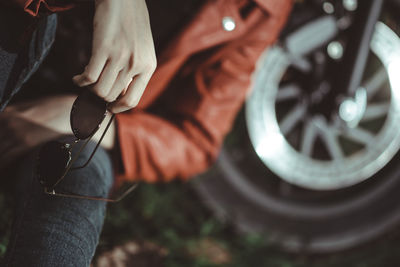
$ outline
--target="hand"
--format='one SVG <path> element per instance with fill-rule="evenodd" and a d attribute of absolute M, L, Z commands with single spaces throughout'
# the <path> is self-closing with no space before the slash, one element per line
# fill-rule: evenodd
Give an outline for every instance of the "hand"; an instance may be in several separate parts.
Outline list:
<path fill-rule="evenodd" d="M 72 135 L 70 124 L 70 111 L 76 96 L 70 95 L 53 96 L 25 102 L 7 107 L 0 115 L 0 169 L 8 164 L 34 147 L 49 141 L 60 137 L 64 135 Z M 101 144 L 104 148 L 109 149 L 113 147 L 115 135 L 115 125 L 112 124 Z M 94 141 L 98 141 L 105 127 L 107 121 L 105 120 L 102 125 L 93 138 Z"/>
<path fill-rule="evenodd" d="M 101 97 L 109 102 L 113 102 L 110 108 L 112 112 L 117 113 L 131 109 L 137 105 L 156 67 L 156 58 L 153 40 L 150 25 L 148 12 L 145 0 L 96 0 L 96 7 L 94 19 L 94 28 L 92 50 L 92 55 L 90 60 L 83 73 L 73 77 L 74 82 L 80 86 L 85 86 L 92 85 L 92 89 Z"/>

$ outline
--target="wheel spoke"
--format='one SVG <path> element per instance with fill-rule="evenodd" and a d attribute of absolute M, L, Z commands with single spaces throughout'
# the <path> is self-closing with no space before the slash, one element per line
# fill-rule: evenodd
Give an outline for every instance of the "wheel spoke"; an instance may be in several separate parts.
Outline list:
<path fill-rule="evenodd" d="M 295 98 L 299 96 L 300 94 L 300 87 L 297 85 L 293 84 L 289 84 L 282 87 L 278 90 L 277 97 L 276 102 L 277 100 L 277 102 Z"/>
<path fill-rule="evenodd" d="M 298 104 L 298 105 L 288 112 L 288 114 L 281 120 L 280 124 L 281 132 L 285 135 L 289 133 L 302 119 L 304 116 L 306 112 L 306 105 L 302 104 Z"/>
<path fill-rule="evenodd" d="M 349 128 L 342 134 L 346 137 L 354 141 L 366 145 L 364 146 L 368 146 L 375 143 L 375 136 L 369 132 L 359 127 L 357 128 Z"/>
<path fill-rule="evenodd" d="M 308 120 L 305 124 L 302 138 L 301 142 L 301 146 L 300 150 L 302 154 L 311 157 L 314 145 L 317 135 L 317 130 L 313 122 Z"/>
<path fill-rule="evenodd" d="M 370 79 L 365 82 L 364 87 L 366 89 L 367 93 L 368 99 L 371 99 L 383 85 L 387 80 L 387 75 L 386 70 L 382 67 L 377 71 L 376 71 Z"/>
<path fill-rule="evenodd" d="M 370 104 L 368 105 L 363 116 L 362 121 L 366 121 L 375 119 L 380 118 L 386 116 L 389 111 L 390 107 L 390 102 L 384 102 L 386 103 Z"/>
<path fill-rule="evenodd" d="M 342 149 L 338 140 L 338 135 L 336 130 L 331 127 L 329 127 L 324 119 L 320 118 L 315 120 L 316 124 L 318 125 L 318 129 L 322 140 L 324 142 L 329 153 L 334 160 L 338 160 L 343 158 L 344 156 Z"/>
<path fill-rule="evenodd" d="M 312 69 L 312 65 L 310 61 L 304 57 L 291 56 L 290 59 L 292 66 L 293 67 L 299 71 L 303 73 L 309 73 Z"/>

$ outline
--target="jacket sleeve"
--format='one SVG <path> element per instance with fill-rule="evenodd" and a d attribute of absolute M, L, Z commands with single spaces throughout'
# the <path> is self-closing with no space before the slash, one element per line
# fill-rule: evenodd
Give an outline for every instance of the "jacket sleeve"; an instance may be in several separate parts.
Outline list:
<path fill-rule="evenodd" d="M 42 14 L 46 14 L 51 13 L 68 10 L 74 6 L 73 2 L 75 2 L 76 1 L 58 0 L 10 0 L 20 7 L 26 12 L 32 16 L 36 17 Z"/>
<path fill-rule="evenodd" d="M 117 117 L 120 148 L 124 169 L 123 173 L 119 176 L 120 180 L 144 180 L 148 182 L 169 181 L 175 178 L 186 179 L 206 169 L 213 161 L 217 157 L 220 147 L 247 95 L 256 61 L 267 46 L 275 41 L 286 18 L 285 14 L 278 17 L 264 17 L 242 37 L 225 45 L 195 68 L 188 77 L 189 82 L 182 83 L 185 87 L 168 89 L 165 93 L 166 99 L 161 112 L 155 113 L 141 111 L 119 114 Z"/>

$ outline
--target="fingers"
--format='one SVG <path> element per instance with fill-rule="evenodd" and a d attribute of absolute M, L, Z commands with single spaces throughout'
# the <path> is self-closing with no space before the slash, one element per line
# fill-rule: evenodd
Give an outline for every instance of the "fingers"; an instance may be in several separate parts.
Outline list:
<path fill-rule="evenodd" d="M 93 54 L 88 65 L 83 73 L 74 77 L 74 81 L 80 86 L 84 86 L 91 85 L 94 92 L 108 102 L 114 102 L 115 110 L 121 112 L 136 106 L 151 76 L 155 70 L 157 64 L 148 11 L 145 1 L 96 1 L 93 32 L 92 50 Z M 129 83 L 133 76 L 135 81 Z"/>
<path fill-rule="evenodd" d="M 138 75 L 134 77 L 134 78 L 128 87 L 126 92 L 121 98 L 116 101 L 110 106 L 110 110 L 114 113 L 119 113 L 130 109 L 136 106 L 138 103 L 149 81 L 151 76 L 142 74 L 143 75 Z"/>
<path fill-rule="evenodd" d="M 125 93 L 125 89 L 128 88 L 128 87 L 132 80 L 132 76 L 128 74 L 126 70 L 121 70 L 123 71 L 120 71 L 117 78 L 108 94 L 104 99 L 109 102 L 112 102 L 116 100 L 119 96 L 120 95 Z"/>
<path fill-rule="evenodd" d="M 106 98 L 110 93 L 112 88 L 120 73 L 121 73 L 122 76 L 123 71 L 118 62 L 111 60 L 112 61 L 108 61 L 108 62 L 100 76 L 99 80 L 97 82 L 93 87 L 92 90 L 98 95 L 108 101 L 111 100 Z M 121 88 L 117 96 L 120 94 L 123 88 Z"/>
<path fill-rule="evenodd" d="M 105 53 L 99 52 L 93 54 L 88 65 L 86 66 L 85 70 L 82 74 L 74 76 L 73 80 L 77 85 L 81 87 L 90 85 L 96 83 L 107 61 L 107 56 Z"/>

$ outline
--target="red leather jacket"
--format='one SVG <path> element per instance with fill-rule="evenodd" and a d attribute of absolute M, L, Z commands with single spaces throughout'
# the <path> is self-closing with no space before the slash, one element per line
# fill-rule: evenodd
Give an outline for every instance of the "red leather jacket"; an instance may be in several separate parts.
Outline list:
<path fill-rule="evenodd" d="M 144 180 L 148 182 L 169 181 L 177 177 L 185 179 L 205 170 L 215 159 L 225 136 L 231 128 L 234 118 L 241 107 L 249 91 L 252 74 L 257 60 L 262 52 L 275 41 L 289 14 L 293 0 L 208 0 L 174 40 L 168 46 L 158 59 L 158 66 L 137 108 L 117 115 L 118 136 L 123 165 L 123 169 L 118 177 L 122 180 Z M 14 0 L 35 16 L 41 4 L 53 11 L 66 8 L 65 6 L 51 6 L 44 0 Z M 251 10 L 247 10 L 245 18 L 242 11 L 250 2 L 255 2 Z M 179 76 L 180 83 L 170 81 Z"/>

